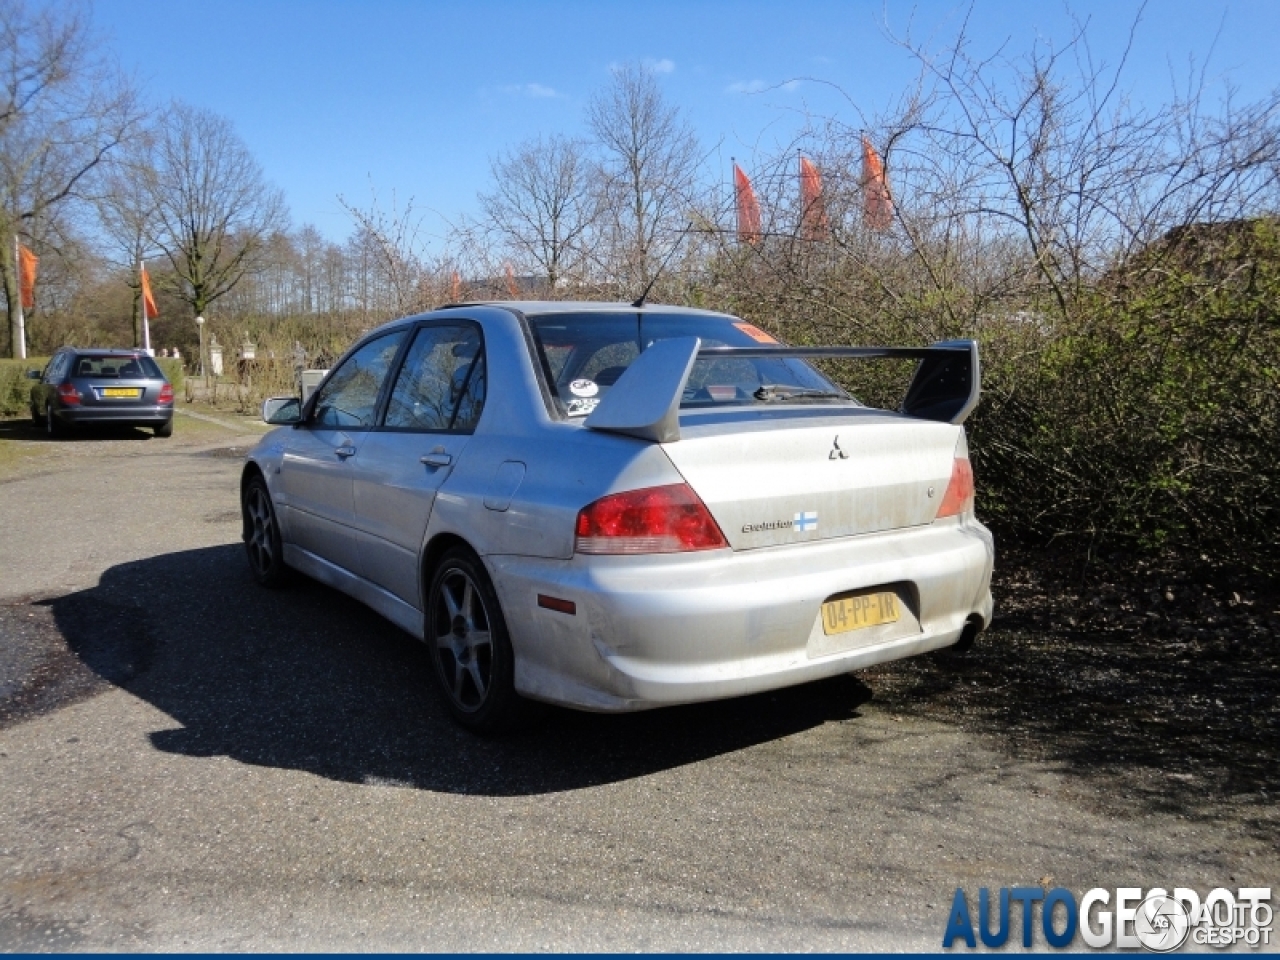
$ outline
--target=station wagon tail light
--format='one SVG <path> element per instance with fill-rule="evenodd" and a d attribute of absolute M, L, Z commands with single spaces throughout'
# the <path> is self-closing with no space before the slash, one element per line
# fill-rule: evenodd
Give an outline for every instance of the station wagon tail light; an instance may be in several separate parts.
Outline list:
<path fill-rule="evenodd" d="M 174 400 L 174 393 L 171 384 L 165 383 L 161 389 L 158 398 L 158 404 L 163 405 L 171 405 Z"/>
<path fill-rule="evenodd" d="M 586 554 L 645 554 L 695 551 L 726 547 L 727 543 L 720 529 L 703 502 L 686 483 L 637 490 L 606 496 L 583 508 L 577 515 L 575 552 Z"/>
<path fill-rule="evenodd" d="M 953 469 L 948 486 L 938 510 L 937 518 L 953 516 L 972 512 L 974 508 L 975 488 L 972 467 L 968 458 L 957 457 L 953 462 Z"/>
<path fill-rule="evenodd" d="M 65 406 L 71 406 L 80 405 L 82 399 L 80 394 L 73 384 L 69 383 L 62 383 L 57 389 L 57 396 L 60 403 Z"/>

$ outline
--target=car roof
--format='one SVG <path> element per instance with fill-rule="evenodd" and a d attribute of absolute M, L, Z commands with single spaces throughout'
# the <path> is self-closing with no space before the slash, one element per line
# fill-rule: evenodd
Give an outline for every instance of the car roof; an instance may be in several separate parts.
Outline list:
<path fill-rule="evenodd" d="M 119 356 L 138 357 L 146 352 L 141 348 L 102 348 L 84 347 L 80 348 L 68 347 L 63 349 L 81 355 L 91 354 L 97 356 Z"/>
<path fill-rule="evenodd" d="M 655 303 L 647 303 L 639 308 L 624 302 L 576 301 L 537 301 L 501 300 L 497 301 L 474 301 L 446 304 L 441 310 L 479 306 L 502 308 L 519 312 L 527 316 L 592 313 L 601 314 L 660 314 L 669 315 L 674 313 L 705 317 L 730 318 L 728 314 L 695 308 Z"/>

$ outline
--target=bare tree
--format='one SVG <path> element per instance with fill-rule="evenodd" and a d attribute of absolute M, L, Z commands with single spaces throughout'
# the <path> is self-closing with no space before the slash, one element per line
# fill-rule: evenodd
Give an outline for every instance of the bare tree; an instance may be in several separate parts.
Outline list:
<path fill-rule="evenodd" d="M 0 266 L 8 308 L 11 352 L 23 349 L 17 328 L 18 285 L 14 264 L 13 236 L 41 237 L 55 246 L 40 253 L 58 253 L 57 239 L 69 221 L 64 208 L 84 198 L 92 175 L 104 159 L 134 132 L 139 116 L 133 89 L 93 50 L 93 40 L 79 11 L 53 4 L 30 10 L 21 0 L 0 0 Z"/>
<path fill-rule="evenodd" d="M 631 288 L 647 286 L 666 251 L 680 239 L 697 176 L 700 154 L 697 138 L 676 107 L 666 101 L 651 70 L 635 63 L 615 68 L 611 84 L 592 99 L 587 108 L 588 125 L 605 156 L 597 171 L 603 199 L 602 242 L 610 261 L 604 264 L 609 280 Z"/>
<path fill-rule="evenodd" d="M 1216 115 L 1206 111 L 1201 80 L 1193 77 L 1186 92 L 1155 108 L 1144 108 L 1123 97 L 1123 76 L 1138 17 L 1134 19 L 1125 49 L 1114 66 L 1097 63 L 1082 26 L 1058 48 L 1039 42 L 1023 57 L 977 55 L 964 32 L 941 53 L 901 41 L 921 65 L 921 92 L 899 116 L 887 119 L 884 138 L 901 200 L 899 223 L 922 270 L 943 284 L 962 246 L 1002 254 L 1003 276 L 989 254 L 970 261 L 986 270 L 994 290 L 1019 291 L 1028 302 L 1042 298 L 1060 318 L 1109 270 L 1171 229 L 1199 221 L 1240 219 L 1276 209 L 1280 146 L 1275 119 L 1280 96 L 1240 110 L 1227 101 Z"/>
<path fill-rule="evenodd" d="M 154 156 L 156 214 L 154 242 L 166 254 L 180 283 L 178 295 L 191 306 L 194 315 L 202 315 L 209 305 L 233 289 L 244 276 L 261 268 L 272 236 L 284 227 L 287 218 L 282 193 L 265 182 L 259 166 L 227 120 L 218 114 L 177 102 L 161 118 Z"/>
<path fill-rule="evenodd" d="M 549 290 L 553 291 L 580 268 L 586 256 L 585 243 L 599 213 L 598 197 L 590 188 L 590 170 L 583 142 L 555 135 L 528 140 L 491 160 L 493 190 L 478 197 L 488 226 L 518 263 L 532 265 L 545 279 Z"/>
<path fill-rule="evenodd" d="M 356 231 L 347 245 L 348 260 L 354 273 L 355 296 L 365 317 L 385 319 L 410 313 L 428 306 L 432 295 L 425 289 L 428 273 L 423 247 L 422 217 L 415 213 L 412 197 L 401 210 L 393 194 L 389 211 L 382 208 L 375 193 L 368 209 L 360 209 L 342 197 L 337 198 L 355 223 Z"/>
<path fill-rule="evenodd" d="M 110 246 L 109 258 L 122 268 L 131 292 L 133 345 L 138 347 L 142 342 L 142 286 L 137 270 L 139 262 L 157 254 L 158 250 L 151 238 L 157 217 L 158 200 L 155 187 L 155 171 L 151 164 L 153 139 L 149 131 L 143 131 L 133 138 L 106 166 L 96 206 L 103 233 Z"/>

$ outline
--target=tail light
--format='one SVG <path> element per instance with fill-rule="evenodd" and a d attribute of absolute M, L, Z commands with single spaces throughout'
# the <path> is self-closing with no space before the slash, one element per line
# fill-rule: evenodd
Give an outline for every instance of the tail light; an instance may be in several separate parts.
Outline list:
<path fill-rule="evenodd" d="M 70 383 L 61 383 L 57 389 L 57 397 L 59 402 L 64 406 L 73 406 L 80 405 L 82 397 L 74 385 Z"/>
<path fill-rule="evenodd" d="M 637 490 L 606 496 L 583 508 L 577 515 L 575 549 L 579 554 L 639 554 L 668 553 L 714 549 L 728 546 L 724 536 L 703 502 L 686 483 Z"/>
<path fill-rule="evenodd" d="M 171 384 L 166 382 L 161 389 L 157 401 L 159 405 L 172 405 L 174 398 L 174 393 Z"/>
<path fill-rule="evenodd" d="M 937 514 L 938 519 L 972 512 L 974 508 L 975 488 L 972 467 L 969 459 L 957 457 L 953 462 L 953 468 L 950 480 Z"/>

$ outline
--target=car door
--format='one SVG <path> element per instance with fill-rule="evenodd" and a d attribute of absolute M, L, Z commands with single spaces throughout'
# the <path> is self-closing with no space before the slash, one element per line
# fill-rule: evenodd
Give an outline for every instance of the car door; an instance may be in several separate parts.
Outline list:
<path fill-rule="evenodd" d="M 60 351 L 50 360 L 43 373 L 41 381 L 32 388 L 33 405 L 38 415 L 43 416 L 47 408 L 53 400 L 58 385 L 66 374 L 71 355 L 64 351 Z"/>
<path fill-rule="evenodd" d="M 306 421 L 286 434 L 278 486 L 288 541 L 355 574 L 359 568 L 355 529 L 351 462 L 374 426 L 382 392 L 407 331 L 400 329 L 367 342 L 341 362 L 317 392 Z"/>
<path fill-rule="evenodd" d="M 418 558 L 436 494 L 458 460 L 479 419 L 487 387 L 486 364 L 480 327 L 473 323 L 451 321 L 422 325 L 416 330 L 387 399 L 379 428 L 366 438 L 352 463 L 362 576 L 414 606 L 421 608 Z"/>

